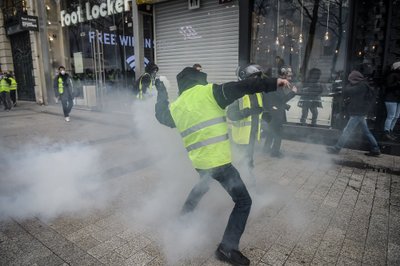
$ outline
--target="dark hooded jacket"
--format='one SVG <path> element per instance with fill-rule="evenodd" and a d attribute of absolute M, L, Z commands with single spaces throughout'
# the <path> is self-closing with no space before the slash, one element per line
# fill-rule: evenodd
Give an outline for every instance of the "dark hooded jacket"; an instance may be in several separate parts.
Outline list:
<path fill-rule="evenodd" d="M 388 102 L 395 102 L 399 103 L 400 101 L 400 69 L 395 69 L 390 72 L 386 79 L 385 94 L 385 101 Z"/>
<path fill-rule="evenodd" d="M 266 92 L 275 91 L 277 87 L 277 80 L 274 78 L 261 79 L 263 78 L 254 78 L 235 82 L 230 82 L 222 84 L 213 84 L 213 95 L 216 102 L 220 108 L 225 109 L 228 105 L 232 104 L 235 100 L 240 98 L 247 94 L 253 94 L 259 92 Z M 157 101 L 155 108 L 156 118 L 160 123 L 170 127 L 176 127 L 169 110 L 169 105 L 168 94 L 164 85 L 164 84 L 157 79 L 156 82 L 156 87 L 158 92 Z M 207 85 L 207 74 L 199 71 L 191 67 L 186 67 L 177 75 L 177 79 L 179 94 L 180 95 L 185 91 L 191 89 L 197 85 Z"/>
<path fill-rule="evenodd" d="M 349 84 L 345 88 L 343 91 L 343 97 L 346 107 L 347 113 L 351 116 L 360 116 L 367 115 L 369 110 L 375 103 L 375 94 L 373 90 L 369 85 L 365 77 L 358 71 L 352 71 L 348 77 Z"/>

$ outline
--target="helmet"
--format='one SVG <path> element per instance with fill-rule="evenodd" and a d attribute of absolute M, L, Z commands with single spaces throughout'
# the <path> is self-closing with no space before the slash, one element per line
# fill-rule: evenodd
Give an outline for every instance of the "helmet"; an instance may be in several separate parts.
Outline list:
<path fill-rule="evenodd" d="M 278 75 L 281 76 L 285 76 L 292 75 L 292 68 L 289 66 L 284 65 L 283 67 L 282 65 L 282 67 L 278 69 Z"/>
<path fill-rule="evenodd" d="M 250 64 L 244 67 L 238 67 L 236 70 L 236 76 L 237 76 L 239 80 L 243 80 L 255 75 L 261 75 L 262 73 L 262 69 L 260 65 L 254 64 Z"/>

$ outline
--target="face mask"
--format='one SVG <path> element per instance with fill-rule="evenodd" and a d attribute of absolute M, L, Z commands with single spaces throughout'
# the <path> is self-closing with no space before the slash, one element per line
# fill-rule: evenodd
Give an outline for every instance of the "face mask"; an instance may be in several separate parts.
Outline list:
<path fill-rule="evenodd" d="M 60 72 L 63 76 L 65 73 L 65 71 L 63 70 Z"/>

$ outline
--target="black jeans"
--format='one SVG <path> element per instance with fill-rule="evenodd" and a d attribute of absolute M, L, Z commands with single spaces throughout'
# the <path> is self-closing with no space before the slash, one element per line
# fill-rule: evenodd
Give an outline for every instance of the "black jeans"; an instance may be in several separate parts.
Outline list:
<path fill-rule="evenodd" d="M 209 183 L 212 178 L 219 182 L 232 198 L 235 203 L 235 205 L 230 215 L 221 243 L 225 245 L 229 249 L 238 249 L 240 240 L 245 228 L 250 211 L 252 202 L 251 198 L 244 183 L 243 182 L 237 169 L 231 164 L 227 164 L 222 166 L 206 170 L 197 170 L 200 175 L 200 180 L 192 189 L 182 209 L 182 214 L 183 214 L 193 211 L 198 204 L 202 197 L 209 189 Z"/>
<path fill-rule="evenodd" d="M 73 106 L 73 97 L 67 93 L 64 93 L 60 95 L 63 109 L 64 117 L 68 117 L 70 113 Z"/>
<path fill-rule="evenodd" d="M 10 110 L 12 106 L 10 97 L 10 93 L 5 91 L 4 91 L 0 93 L 0 96 L 2 100 L 4 106 L 4 110 Z"/>
<path fill-rule="evenodd" d="M 272 118 L 272 120 L 268 123 L 266 137 L 264 145 L 264 148 L 263 148 L 265 152 L 277 153 L 280 151 L 282 139 L 282 133 L 283 125 L 282 127 L 283 121 L 279 118 Z"/>

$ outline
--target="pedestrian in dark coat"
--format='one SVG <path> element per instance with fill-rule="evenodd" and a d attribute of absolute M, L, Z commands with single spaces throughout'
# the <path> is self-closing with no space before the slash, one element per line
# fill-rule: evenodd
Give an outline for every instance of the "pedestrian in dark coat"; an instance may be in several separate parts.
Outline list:
<path fill-rule="evenodd" d="M 397 139 L 393 134 L 393 130 L 400 115 L 400 61 L 394 63 L 391 68 L 391 70 L 386 79 L 384 98 L 386 108 L 387 112 L 387 115 L 384 126 L 384 139 L 388 140 L 392 140 L 392 141 Z"/>
<path fill-rule="evenodd" d="M 364 76 L 358 71 L 353 70 L 348 77 L 349 84 L 343 91 L 343 96 L 346 106 L 346 110 L 350 117 L 349 120 L 337 142 L 334 146 L 327 147 L 327 151 L 330 153 L 337 154 L 344 146 L 357 126 L 360 125 L 363 133 L 370 143 L 370 152 L 365 154 L 369 156 L 380 156 L 380 149 L 375 138 L 369 130 L 366 120 L 366 116 L 371 106 L 375 99 L 375 93 L 368 83 Z"/>

